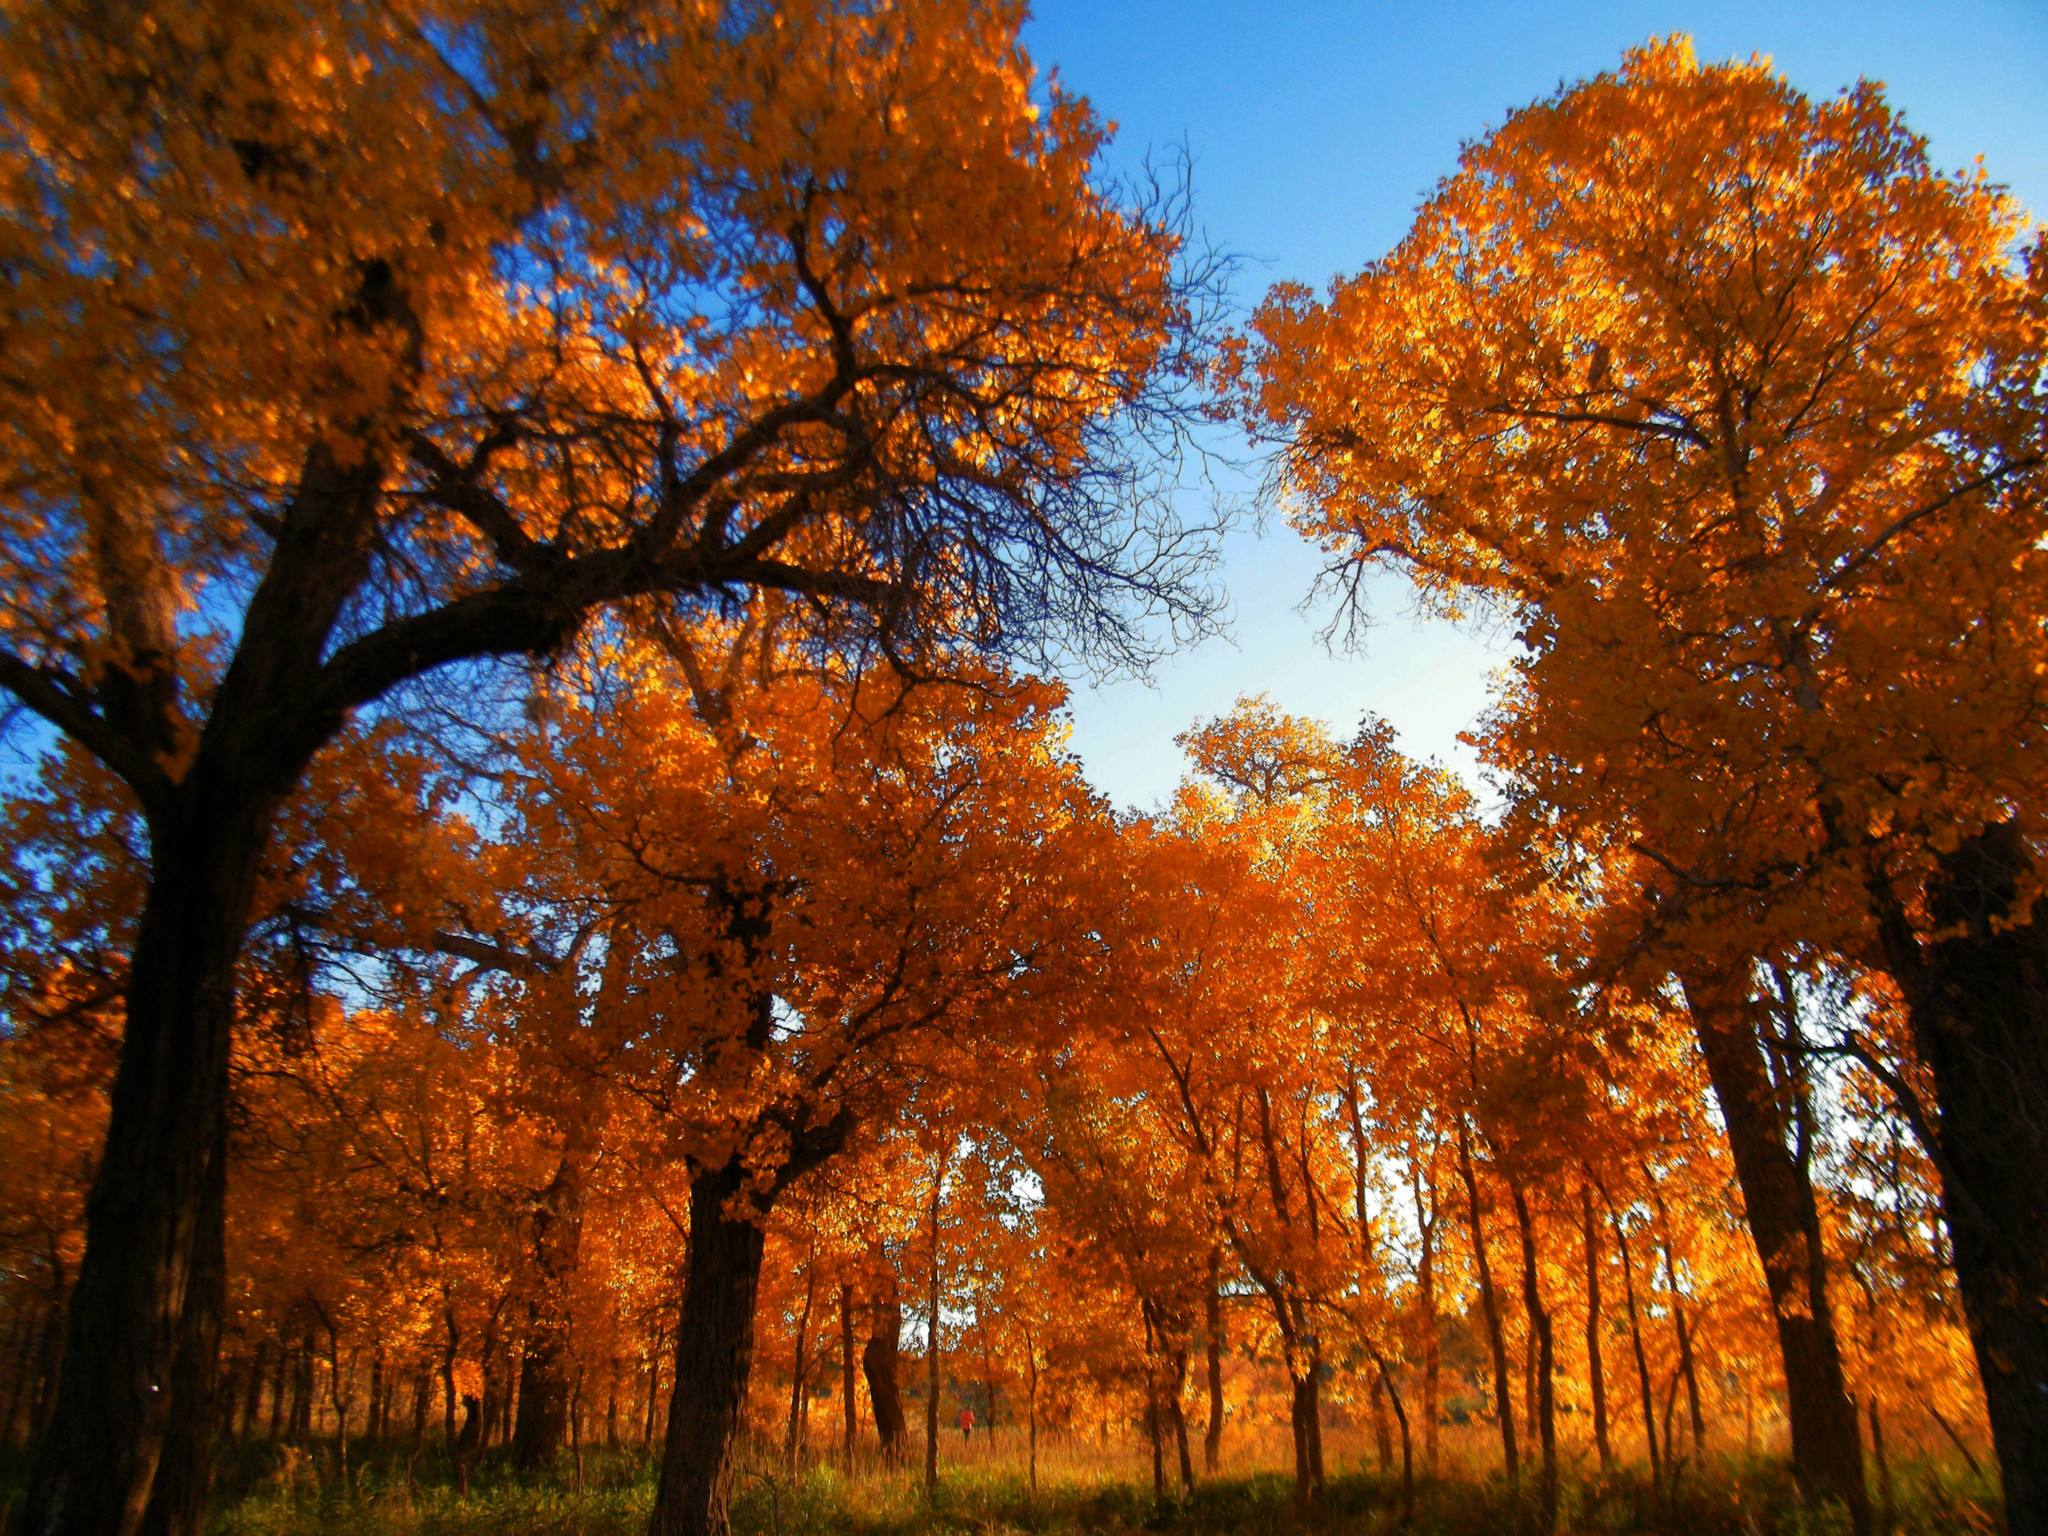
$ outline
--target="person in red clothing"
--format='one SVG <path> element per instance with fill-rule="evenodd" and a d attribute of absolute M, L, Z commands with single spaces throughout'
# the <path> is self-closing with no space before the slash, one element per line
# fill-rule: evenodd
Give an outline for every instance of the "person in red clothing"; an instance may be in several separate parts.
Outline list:
<path fill-rule="evenodd" d="M 971 1407 L 963 1406 L 960 1411 L 958 1418 L 958 1424 L 963 1436 L 963 1441 L 969 1440 L 976 1420 Z"/>

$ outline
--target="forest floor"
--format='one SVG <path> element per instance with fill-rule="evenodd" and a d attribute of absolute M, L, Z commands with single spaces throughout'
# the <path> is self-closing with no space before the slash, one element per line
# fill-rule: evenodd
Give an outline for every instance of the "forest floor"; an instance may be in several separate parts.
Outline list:
<path fill-rule="evenodd" d="M 943 1465 L 936 1497 L 926 1498 L 919 1470 L 815 1463 L 791 1472 L 772 1456 L 743 1456 L 733 1506 L 734 1536 L 1126 1536 L 1163 1531 L 1192 1536 L 1393 1536 L 1505 1536 L 1536 1530 L 1533 1489 L 1525 1483 L 1520 1500 L 1500 1477 L 1417 1478 L 1413 1513 L 1404 1521 L 1400 1479 L 1347 1464 L 1333 1473 L 1323 1497 L 1306 1510 L 1295 1505 L 1291 1478 L 1276 1469 L 1228 1473 L 1155 1504 L 1145 1465 L 1130 1457 L 1070 1449 L 1053 1452 L 1035 1493 L 1020 1460 L 999 1449 Z M 494 1452 L 477 1467 L 466 1495 L 456 1492 L 445 1457 L 383 1448 L 353 1455 L 344 1479 L 332 1443 L 307 1449 L 258 1444 L 231 1452 L 217 1476 L 211 1530 L 226 1536 L 642 1536 L 652 1503 L 656 1464 L 638 1450 L 587 1452 L 578 1479 L 565 1456 L 561 1476 L 519 1476 Z M 1841 1511 L 1802 1508 L 1781 1461 L 1730 1455 L 1683 1469 L 1675 1494 L 1653 1488 L 1643 1468 L 1565 1480 L 1557 1531 L 1604 1536 L 1823 1536 L 1849 1530 Z M 1890 1531 L 1899 1536 L 1990 1536 L 1998 1530 L 1995 1495 L 1980 1474 L 1945 1460 L 1927 1459 L 1893 1465 Z M 24 1467 L 11 1457 L 0 1461 L 0 1533 L 19 1498 Z"/>

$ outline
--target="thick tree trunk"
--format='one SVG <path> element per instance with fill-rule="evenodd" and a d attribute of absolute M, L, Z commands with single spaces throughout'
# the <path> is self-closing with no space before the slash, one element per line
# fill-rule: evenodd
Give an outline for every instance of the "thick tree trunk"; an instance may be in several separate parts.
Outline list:
<path fill-rule="evenodd" d="M 1750 1228 L 1766 1278 L 1786 1378 L 1794 1476 L 1808 1498 L 1841 1500 L 1859 1534 L 1869 1526 L 1856 1409 L 1847 1392 L 1826 1284 L 1826 1264 L 1818 1209 L 1807 1168 L 1790 1147 L 1792 1114 L 1770 1081 L 1744 974 L 1711 974 L 1696 967 L 1681 971 L 1697 1037 L 1722 1114 Z"/>
<path fill-rule="evenodd" d="M 126 998 L 127 1023 L 112 1092 L 106 1144 L 87 1209 L 87 1244 L 68 1314 L 64 1354 L 52 1416 L 38 1443 L 21 1529 L 42 1535 L 133 1536 L 148 1510 L 156 1532 L 196 1531 L 202 1518 L 217 1338 L 224 1303 L 221 1225 L 224 1219 L 227 1071 L 235 968 L 271 811 L 270 799 L 233 784 L 189 784 L 151 826 L 152 878 L 137 934 Z M 151 1507 L 159 1470 L 171 1471 L 174 1485 Z"/>
<path fill-rule="evenodd" d="M 882 1454 L 891 1463 L 901 1460 L 907 1437 L 907 1421 L 902 1404 L 898 1375 L 902 1310 L 894 1271 L 884 1268 L 876 1280 L 879 1293 L 870 1303 L 870 1332 L 862 1351 L 862 1366 L 869 1393 Z"/>
<path fill-rule="evenodd" d="M 1930 918 L 1940 940 L 1920 942 L 1890 893 L 1879 891 L 1880 931 L 1886 960 L 1909 1004 L 1915 1043 L 1934 1080 L 1938 1104 L 1931 1127 L 1955 1269 L 1982 1381 L 2003 1484 L 2007 1524 L 2014 1536 L 2048 1534 L 2048 1265 L 2048 1035 L 2048 907 L 2037 905 L 2029 923 L 2005 926 L 2035 868 L 2022 835 L 2010 823 L 1993 826 L 1947 855 L 1930 892 Z"/>
<path fill-rule="evenodd" d="M 1459 1170 L 1467 1192 L 1467 1213 L 1486 1334 L 1490 1354 L 1499 1434 L 1503 1449 L 1505 1473 L 1511 1482 L 1519 1477 L 1519 1461 L 1510 1388 L 1508 1358 L 1500 1307 L 1486 1244 L 1469 1128 L 1461 1123 L 1458 1140 Z"/>
<path fill-rule="evenodd" d="M 764 1250 L 764 1230 L 758 1222 L 728 1213 L 726 1204 L 748 1187 L 747 1170 L 736 1160 L 700 1174 L 691 1184 L 690 1231 L 668 1427 L 649 1536 L 727 1536 L 736 1438 L 744 1404 L 755 1339 L 755 1315 Z"/>
<path fill-rule="evenodd" d="M 570 1115 L 557 1170 L 535 1205 L 532 1234 L 535 1288 L 528 1302 L 528 1321 L 519 1368 L 518 1397 L 512 1448 L 514 1463 L 526 1471 L 554 1463 L 568 1431 L 573 1356 L 569 1297 L 580 1259 L 580 1243 L 589 1164 L 593 1150 L 587 1114 Z"/>

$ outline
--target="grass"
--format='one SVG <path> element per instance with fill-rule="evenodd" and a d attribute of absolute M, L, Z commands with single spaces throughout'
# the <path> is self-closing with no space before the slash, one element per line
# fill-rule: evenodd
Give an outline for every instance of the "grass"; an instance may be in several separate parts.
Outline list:
<path fill-rule="evenodd" d="M 1241 1448 L 1266 1465 L 1199 1482 L 1191 1493 L 1154 1505 L 1147 1467 L 1126 1448 L 1079 1439 L 1046 1448 L 1035 1495 L 1024 1476 L 1020 1446 L 988 1448 L 980 1436 L 966 1455 L 949 1442 L 936 1496 L 927 1500 L 917 1471 L 819 1460 L 792 1471 L 759 1447 L 741 1457 L 732 1513 L 736 1536 L 1131 1536 L 1164 1530 L 1192 1536 L 1367 1536 L 1404 1531 L 1415 1536 L 1496 1536 L 1534 1529 L 1527 1487 L 1519 1500 L 1503 1479 L 1464 1472 L 1436 1480 L 1419 1479 L 1413 1519 L 1403 1526 L 1399 1480 L 1364 1468 L 1361 1456 L 1339 1453 L 1324 1498 L 1301 1510 L 1270 1446 Z M 638 1449 L 586 1452 L 579 1486 L 566 1456 L 560 1475 L 520 1476 L 499 1456 L 485 1456 L 465 1496 L 454 1490 L 445 1458 L 382 1447 L 355 1456 L 344 1480 L 333 1449 L 253 1445 L 229 1452 L 218 1471 L 211 1528 L 221 1536 L 642 1536 L 653 1498 L 654 1464 Z M 1727 1456 L 1688 1470 L 1675 1494 L 1655 1492 L 1638 1469 L 1568 1479 L 1561 1493 L 1559 1531 L 1604 1536 L 1827 1536 L 1848 1530 L 1842 1513 L 1802 1507 L 1781 1462 L 1761 1457 Z M 1893 1466 L 1895 1531 L 1902 1536 L 1966 1536 L 1997 1531 L 1994 1496 L 1982 1481 L 1945 1462 L 1929 1460 Z M 17 1459 L 0 1466 L 0 1509 L 18 1502 L 23 1468 Z"/>

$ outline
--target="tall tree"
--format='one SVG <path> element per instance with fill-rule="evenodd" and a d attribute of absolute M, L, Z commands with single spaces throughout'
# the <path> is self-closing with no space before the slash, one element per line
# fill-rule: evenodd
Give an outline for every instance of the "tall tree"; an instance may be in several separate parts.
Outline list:
<path fill-rule="evenodd" d="M 1080 635 L 1128 658 L 1146 647 L 1135 613 L 1153 600 L 1195 617 L 1197 545 L 1117 467 L 1173 418 L 1186 307 L 1169 231 L 1090 179 L 1102 129 L 1072 97 L 1034 105 L 1014 5 L 963 0 L 801 0 L 765 7 L 305 3 L 25 10 L 0 26 L 0 281 L 5 283 L 5 495 L 0 497 L 0 683 L 122 778 L 149 824 L 149 879 L 130 970 L 126 1031 L 55 1410 L 36 1460 L 25 1518 L 36 1531 L 194 1530 L 199 1517 L 222 1292 L 218 1255 L 232 983 L 257 867 L 281 803 L 349 715 L 427 671 L 475 657 L 555 652 L 599 605 L 660 593 L 704 603 L 752 586 L 796 592 L 834 621 L 858 618 L 900 655 Z"/>
<path fill-rule="evenodd" d="M 1631 52 L 1620 71 L 1559 91 L 1471 147 L 1396 251 L 1319 304 L 1298 288 L 1277 290 L 1259 315 L 1253 419 L 1279 430 L 1303 528 L 1330 542 L 1349 592 L 1376 562 L 1396 561 L 1441 603 L 1499 602 L 1525 644 L 1490 747 L 1547 815 L 1587 843 L 1631 850 L 1652 873 L 1664 935 L 1738 970 L 1812 945 L 1890 970 L 1907 1002 L 1940 1105 L 1930 1124 L 2016 1531 L 2048 1528 L 2048 1317 L 2028 1301 L 2048 1288 L 2041 1185 L 2011 1175 L 2048 1154 L 2040 924 L 2031 921 L 2044 809 L 2037 762 L 2048 717 L 2037 664 L 2048 601 L 2048 417 L 2040 384 L 2048 325 L 2048 255 L 1986 178 L 1942 176 L 1872 84 L 1813 103 L 1757 62 L 1702 67 L 1679 39 Z M 1862 1510 L 1853 1425 L 1829 1384 L 1802 1429 L 1801 1481 Z M 1786 1259 L 1760 1231 L 1766 1265 Z"/>

